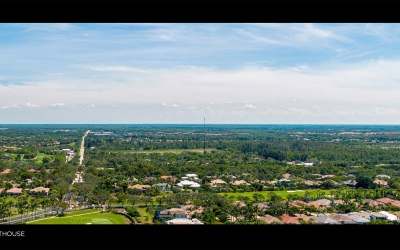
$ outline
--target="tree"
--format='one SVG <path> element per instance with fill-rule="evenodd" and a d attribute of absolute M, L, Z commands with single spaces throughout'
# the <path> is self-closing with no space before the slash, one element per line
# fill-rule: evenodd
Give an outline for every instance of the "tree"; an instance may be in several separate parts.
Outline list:
<path fill-rule="evenodd" d="M 126 209 L 129 215 L 135 218 L 138 217 L 140 217 L 141 216 L 136 207 L 132 206 L 133 207 L 127 207 Z"/>
<path fill-rule="evenodd" d="M 371 178 L 364 176 L 358 176 L 356 179 L 357 183 L 355 187 L 357 188 L 372 189 L 376 187 L 376 186 L 375 182 L 374 184 Z"/>
<path fill-rule="evenodd" d="M 141 197 L 137 195 L 127 194 L 127 199 L 132 205 L 133 206 L 138 202 L 142 201 L 141 200 Z"/>
<path fill-rule="evenodd" d="M 127 199 L 127 195 L 124 193 L 117 193 L 116 195 L 117 199 L 117 203 L 121 203 L 122 205 L 123 208 L 124 206 L 124 204 Z"/>

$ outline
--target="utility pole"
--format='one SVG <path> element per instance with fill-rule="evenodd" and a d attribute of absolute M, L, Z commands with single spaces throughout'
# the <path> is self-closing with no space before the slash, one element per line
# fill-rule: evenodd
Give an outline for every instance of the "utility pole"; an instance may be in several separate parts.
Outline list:
<path fill-rule="evenodd" d="M 204 120 L 204 157 L 206 153 L 205 144 L 206 137 L 205 130 L 205 117 Z"/>

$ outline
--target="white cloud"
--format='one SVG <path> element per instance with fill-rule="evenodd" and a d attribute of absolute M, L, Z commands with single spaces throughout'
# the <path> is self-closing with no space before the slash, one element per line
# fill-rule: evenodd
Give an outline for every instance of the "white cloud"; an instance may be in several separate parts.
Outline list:
<path fill-rule="evenodd" d="M 90 104 L 90 105 L 85 106 L 89 108 L 94 108 L 96 106 L 94 104 Z"/>
<path fill-rule="evenodd" d="M 246 104 L 244 107 L 244 108 L 249 109 L 256 109 L 257 107 L 251 104 Z"/>
<path fill-rule="evenodd" d="M 187 109 L 191 110 L 196 109 L 196 107 L 188 107 Z"/>
<path fill-rule="evenodd" d="M 142 73 L 148 73 L 148 71 L 142 69 L 130 67 L 122 66 L 93 66 L 89 68 L 92 69 L 90 70 L 105 72 L 109 71 L 120 72 L 125 72 Z"/>
<path fill-rule="evenodd" d="M 6 109 L 11 108 L 11 106 L 2 106 L 1 109 Z"/>
<path fill-rule="evenodd" d="M 26 107 L 32 108 L 36 108 L 41 107 L 40 105 L 32 104 L 28 102 L 28 103 L 25 104 Z"/>
<path fill-rule="evenodd" d="M 114 108 L 119 107 L 117 105 L 113 105 L 110 107 Z"/>
<path fill-rule="evenodd" d="M 63 107 L 66 105 L 63 103 L 54 103 L 56 104 L 52 104 L 49 106 L 54 107 Z"/>
<path fill-rule="evenodd" d="M 177 104 L 174 104 L 171 106 L 176 108 L 180 106 Z"/>
<path fill-rule="evenodd" d="M 161 106 L 166 107 L 168 105 L 166 103 L 162 103 Z"/>

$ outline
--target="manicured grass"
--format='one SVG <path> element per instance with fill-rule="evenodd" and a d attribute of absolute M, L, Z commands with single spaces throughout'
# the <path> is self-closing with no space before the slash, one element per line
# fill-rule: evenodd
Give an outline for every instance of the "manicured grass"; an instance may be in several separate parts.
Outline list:
<path fill-rule="evenodd" d="M 37 163 L 42 163 L 43 159 L 43 158 L 48 157 L 52 156 L 51 155 L 47 155 L 43 153 L 38 153 L 37 158 L 35 159 Z"/>
<path fill-rule="evenodd" d="M 183 152 L 190 152 L 203 153 L 204 151 L 204 149 L 167 149 L 163 150 L 124 150 L 112 151 L 110 152 L 119 153 L 148 153 L 146 154 L 157 153 L 161 154 L 168 153 L 180 154 Z M 217 152 L 217 149 L 211 148 L 206 148 L 206 152 L 211 152 L 212 150 L 216 150 Z"/>
<path fill-rule="evenodd" d="M 76 142 L 73 142 L 68 144 L 69 145 L 72 147 L 75 146 Z"/>
<path fill-rule="evenodd" d="M 101 209 L 92 209 L 90 210 L 83 210 L 74 212 L 66 213 L 65 217 L 51 217 L 28 222 L 25 224 L 42 224 L 46 225 L 57 224 L 66 224 L 79 225 L 91 223 L 92 224 L 126 224 L 124 219 L 122 215 L 111 213 L 100 213 Z"/>
<path fill-rule="evenodd" d="M 292 194 L 293 195 L 295 194 L 299 196 L 303 196 L 304 198 L 305 193 L 306 190 L 302 190 L 305 192 L 296 191 L 297 192 L 290 192 L 291 190 L 286 191 L 286 190 L 282 191 L 270 191 L 250 192 L 246 192 L 240 193 L 242 192 L 230 193 L 220 193 L 220 195 L 228 195 L 228 197 L 233 196 L 236 198 L 239 196 L 243 196 L 248 197 L 251 199 L 253 199 L 253 194 L 262 194 L 265 198 L 266 196 L 267 198 L 270 193 L 274 193 L 284 199 L 286 199 L 288 195 Z M 307 190 L 308 191 L 312 194 L 314 194 L 314 195 L 319 191 L 323 192 L 325 194 L 329 195 L 331 191 L 332 190 L 311 189 L 313 190 Z"/>
<path fill-rule="evenodd" d="M 138 209 L 137 209 L 141 216 L 142 217 L 139 217 L 140 220 L 142 224 L 153 224 L 151 216 L 146 212 L 146 207 L 138 207 Z M 147 216 L 149 216 L 149 220 L 147 222 L 146 220 Z"/>

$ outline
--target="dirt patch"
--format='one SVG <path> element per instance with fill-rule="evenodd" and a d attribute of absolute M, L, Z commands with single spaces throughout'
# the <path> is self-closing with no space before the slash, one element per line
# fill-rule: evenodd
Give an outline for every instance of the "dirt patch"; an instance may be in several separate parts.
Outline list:
<path fill-rule="evenodd" d="M 124 209 L 126 208 L 115 208 L 115 211 L 118 212 L 122 213 L 126 213 L 128 212 Z"/>

